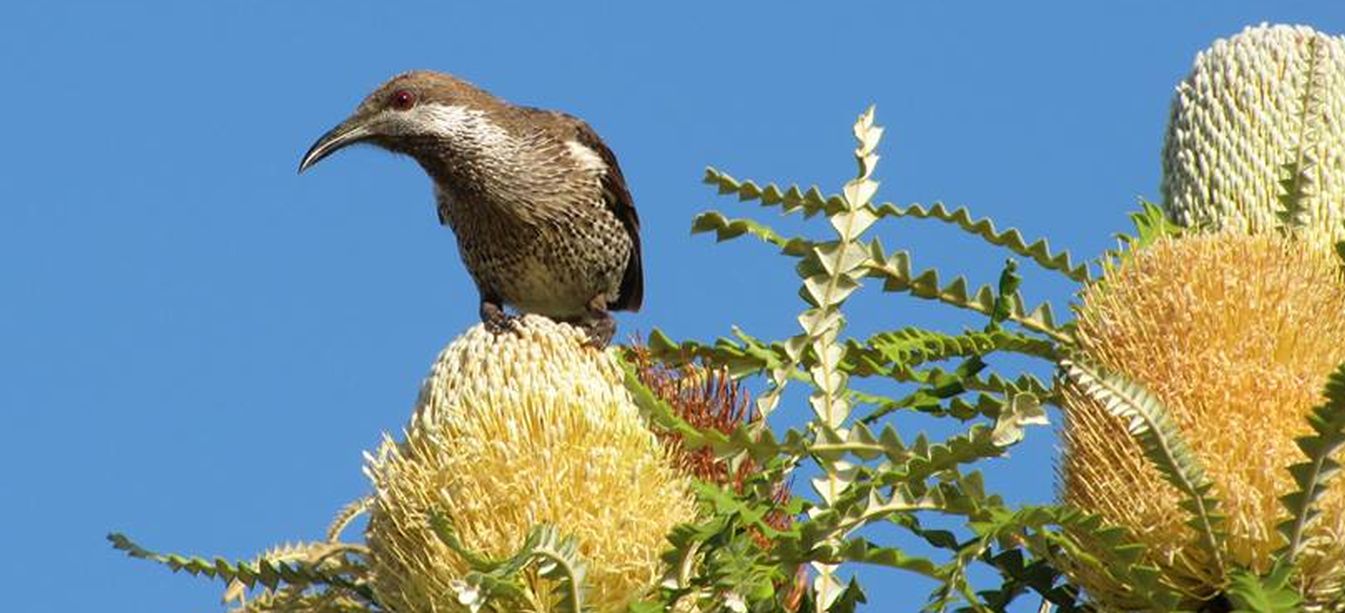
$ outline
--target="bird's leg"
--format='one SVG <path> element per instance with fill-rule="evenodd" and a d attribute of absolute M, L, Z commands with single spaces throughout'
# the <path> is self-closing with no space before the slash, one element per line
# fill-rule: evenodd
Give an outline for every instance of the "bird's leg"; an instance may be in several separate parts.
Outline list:
<path fill-rule="evenodd" d="M 482 294 L 479 309 L 479 315 L 487 330 L 495 334 L 499 334 L 514 329 L 516 322 L 516 317 L 510 315 L 504 310 L 501 300 L 495 297 Z"/>
<path fill-rule="evenodd" d="M 600 350 L 606 348 L 616 333 L 616 321 L 607 310 L 607 294 L 599 294 L 592 299 L 587 306 L 588 312 L 583 320 L 582 326 L 588 334 L 589 339 L 586 344 Z"/>

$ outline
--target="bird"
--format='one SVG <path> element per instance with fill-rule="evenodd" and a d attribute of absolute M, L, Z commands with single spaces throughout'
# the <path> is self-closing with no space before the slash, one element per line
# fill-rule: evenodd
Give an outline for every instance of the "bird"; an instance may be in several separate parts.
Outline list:
<path fill-rule="evenodd" d="M 300 160 L 300 174 L 337 151 L 361 142 L 413 158 L 432 181 L 438 221 L 454 232 L 460 256 L 479 293 L 479 319 L 494 333 L 515 329 L 518 315 L 535 314 L 582 327 L 593 346 L 605 347 L 617 331 L 611 310 L 639 311 L 643 300 L 643 279 L 638 216 L 627 184 L 613 152 L 585 121 L 562 112 L 512 104 L 460 78 L 442 72 L 419 70 L 396 75 L 369 94 L 348 117 L 316 140 Z"/>

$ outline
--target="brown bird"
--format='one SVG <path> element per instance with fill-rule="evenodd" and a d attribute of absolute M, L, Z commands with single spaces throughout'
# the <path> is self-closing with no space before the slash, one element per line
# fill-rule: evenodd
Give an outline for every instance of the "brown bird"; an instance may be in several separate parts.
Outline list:
<path fill-rule="evenodd" d="M 394 77 L 369 95 L 348 118 L 316 141 L 300 162 L 300 173 L 341 148 L 363 141 L 414 158 L 433 181 L 439 221 L 455 232 L 461 257 L 479 290 L 481 320 L 497 332 L 510 328 L 512 319 L 503 306 L 585 326 L 594 345 L 605 346 L 616 331 L 610 310 L 639 310 L 643 298 L 638 216 L 615 155 L 584 121 L 564 113 L 513 105 L 451 75 L 428 71 L 413 71 Z"/>

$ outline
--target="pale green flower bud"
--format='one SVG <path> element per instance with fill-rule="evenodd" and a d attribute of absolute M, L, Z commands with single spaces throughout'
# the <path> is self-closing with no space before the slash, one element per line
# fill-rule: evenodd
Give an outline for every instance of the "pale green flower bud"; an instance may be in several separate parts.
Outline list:
<path fill-rule="evenodd" d="M 1345 239 L 1345 37 L 1325 35 L 1306 26 L 1260 25 L 1217 43 L 1197 56 L 1192 73 L 1177 87 L 1163 150 L 1162 199 L 1169 214 L 1180 224 L 1263 232 L 1287 223 L 1304 239 L 1326 246 Z"/>

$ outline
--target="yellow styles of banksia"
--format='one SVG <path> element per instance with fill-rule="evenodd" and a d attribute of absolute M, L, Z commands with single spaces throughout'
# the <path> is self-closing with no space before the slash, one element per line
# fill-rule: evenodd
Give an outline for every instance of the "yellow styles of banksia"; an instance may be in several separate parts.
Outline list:
<path fill-rule="evenodd" d="M 1077 335 L 1084 355 L 1100 366 L 1140 384 L 1163 405 L 1213 485 L 1211 495 L 1227 518 L 1221 556 L 1224 562 L 1265 574 L 1275 551 L 1285 543 L 1276 526 L 1289 517 L 1279 498 L 1297 489 L 1287 467 L 1305 459 L 1293 439 L 1311 433 L 1305 416 L 1317 405 L 1327 376 L 1345 359 L 1345 282 L 1338 259 L 1305 243 L 1273 233 L 1254 235 L 1228 231 L 1161 240 L 1110 263 L 1103 280 L 1086 288 L 1078 308 Z M 1110 415 L 1102 401 L 1070 381 L 1063 388 L 1063 453 L 1059 470 L 1062 501 L 1127 529 L 1148 548 L 1144 562 L 1160 568 L 1165 582 L 1196 600 L 1210 599 L 1227 580 L 1200 545 L 1181 503 L 1186 497 L 1162 477 L 1127 431 L 1126 420 Z M 1320 501 L 1321 514 L 1307 532 L 1308 547 L 1299 558 L 1298 585 L 1311 604 L 1340 591 L 1345 577 L 1345 481 L 1334 479 Z M 1103 608 L 1126 610 L 1136 606 L 1126 588 L 1106 574 L 1081 566 L 1071 569 L 1074 580 Z"/>
<path fill-rule="evenodd" d="M 465 548 L 497 560 L 515 553 L 533 527 L 544 523 L 577 540 L 579 556 L 585 564 L 585 606 L 600 611 L 618 611 L 656 585 L 665 571 L 659 557 L 666 545 L 665 535 L 677 524 L 692 520 L 696 512 L 687 477 L 645 424 L 623 385 L 623 370 L 612 355 L 585 347 L 582 330 L 529 315 L 510 333 L 494 334 L 477 325 L 450 344 L 440 355 L 427 378 L 403 441 L 386 440 L 365 467 L 375 486 L 367 531 L 373 590 L 381 605 L 395 611 L 467 610 L 458 604 L 467 563 L 440 540 L 429 524 L 431 514 L 441 513 Z M 550 580 L 530 575 L 533 610 L 552 610 Z"/>
<path fill-rule="evenodd" d="M 1246 30 L 1199 53 L 1189 76 L 1177 86 L 1163 149 L 1161 191 L 1164 206 L 1173 220 L 1182 225 L 1260 232 L 1285 225 L 1312 244 L 1327 247 L 1345 239 L 1345 37 L 1328 35 L 1304 26 L 1263 25 Z"/>

